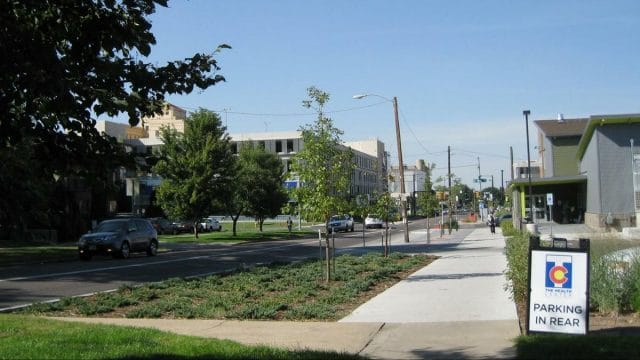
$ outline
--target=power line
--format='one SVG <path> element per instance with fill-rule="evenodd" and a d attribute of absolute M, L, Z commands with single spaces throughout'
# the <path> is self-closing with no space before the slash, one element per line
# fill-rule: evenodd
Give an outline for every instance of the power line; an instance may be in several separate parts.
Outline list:
<path fill-rule="evenodd" d="M 281 117 L 308 116 L 317 116 L 317 113 L 313 112 L 297 113 L 257 113 L 249 112 L 233 111 L 229 111 L 224 109 L 220 110 L 216 110 L 199 107 L 204 109 L 218 113 L 222 113 L 238 115 L 251 116 L 258 116 Z M 325 114 L 331 114 L 352 111 L 363 109 L 376 106 L 387 102 L 385 100 L 380 102 L 362 106 L 323 112 Z M 182 106 L 178 107 L 191 111 L 194 111 L 198 109 Z"/>
<path fill-rule="evenodd" d="M 454 149 L 460 152 L 471 154 L 475 157 L 475 156 L 479 155 L 493 157 L 508 159 L 510 158 L 507 156 L 494 154 L 479 152 L 475 151 L 471 151 L 460 149 Z"/>

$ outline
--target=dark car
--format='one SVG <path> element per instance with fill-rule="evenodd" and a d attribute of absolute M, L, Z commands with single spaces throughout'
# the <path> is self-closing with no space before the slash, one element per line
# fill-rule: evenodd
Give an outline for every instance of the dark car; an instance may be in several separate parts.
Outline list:
<path fill-rule="evenodd" d="M 496 226 L 500 226 L 500 223 L 505 220 L 508 221 L 512 220 L 512 214 L 505 214 L 498 216 L 495 221 Z"/>
<path fill-rule="evenodd" d="M 150 218 L 149 220 L 159 235 L 164 234 L 177 234 L 178 230 L 175 224 L 164 218 Z"/>
<path fill-rule="evenodd" d="M 172 223 L 178 233 L 193 233 L 194 231 L 194 225 L 192 222 L 186 221 L 177 220 Z"/>
<path fill-rule="evenodd" d="M 89 260 L 97 253 L 109 254 L 116 258 L 128 258 L 132 252 L 146 252 L 148 256 L 156 256 L 158 248 L 157 232 L 148 220 L 139 218 L 103 220 L 92 232 L 82 235 L 78 242 L 79 257 L 85 260 Z"/>

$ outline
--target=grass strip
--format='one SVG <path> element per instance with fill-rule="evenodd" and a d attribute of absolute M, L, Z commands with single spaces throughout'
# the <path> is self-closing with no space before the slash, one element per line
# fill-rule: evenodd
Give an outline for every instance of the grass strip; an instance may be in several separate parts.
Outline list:
<path fill-rule="evenodd" d="M 546 334 L 542 335 L 519 336 L 516 341 L 518 359 L 583 359 L 587 360 L 591 359 L 595 360 L 606 359 L 640 359 L 640 348 L 638 344 L 640 336 L 636 335 L 598 334 L 592 334 L 584 336 L 578 336 Z"/>
<path fill-rule="evenodd" d="M 302 350 L 292 351 L 261 346 L 246 346 L 229 340 L 208 339 L 172 334 L 157 330 L 96 324 L 71 323 L 29 316 L 9 315 L 0 315 L 0 359 L 188 359 L 328 359 L 362 359 L 358 356 L 331 352 Z"/>

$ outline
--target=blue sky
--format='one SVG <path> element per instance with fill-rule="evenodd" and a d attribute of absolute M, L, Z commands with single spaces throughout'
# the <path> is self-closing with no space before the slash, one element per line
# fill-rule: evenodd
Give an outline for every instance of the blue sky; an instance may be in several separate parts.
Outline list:
<path fill-rule="evenodd" d="M 372 93 L 389 98 L 396 96 L 399 102 L 404 162 L 411 165 L 419 158 L 436 164 L 435 177 L 446 174 L 448 145 L 452 150 L 452 172 L 470 186 L 478 174 L 477 161 L 479 156 L 482 175 L 494 176 L 496 187 L 500 186 L 500 169 L 509 178 L 509 146 L 513 147 L 515 160 L 526 159 L 525 122 L 521 110 L 531 109 L 530 126 L 532 155 L 536 130 L 532 120 L 553 119 L 561 112 L 568 118 L 599 114 L 640 113 L 640 1 L 547 1 L 440 1 L 418 0 L 392 1 L 333 0 L 315 1 L 190 0 L 172 2 L 152 16 L 153 28 L 158 43 L 152 50 L 151 61 L 159 64 L 200 52 L 211 53 L 221 42 L 233 46 L 216 57 L 228 82 L 185 96 L 171 96 L 169 101 L 190 111 L 201 107 L 222 112 L 230 133 L 295 130 L 314 121 L 316 115 L 301 106 L 309 86 L 315 86 L 331 94 L 326 110 L 347 141 L 377 137 L 384 142 L 394 164 L 397 158 L 392 104 L 373 97 L 354 101 L 353 94 Z"/>

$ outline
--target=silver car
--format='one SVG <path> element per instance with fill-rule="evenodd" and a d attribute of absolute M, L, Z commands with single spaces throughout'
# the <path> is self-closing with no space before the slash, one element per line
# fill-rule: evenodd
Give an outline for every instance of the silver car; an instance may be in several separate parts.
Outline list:
<path fill-rule="evenodd" d="M 139 218 L 126 218 L 122 219 L 115 219 L 102 221 L 93 231 L 81 236 L 78 242 L 78 249 L 79 257 L 84 260 L 89 260 L 97 253 L 109 254 L 116 258 L 128 258 L 132 252 L 146 252 L 148 256 L 156 256 L 158 248 L 157 232 L 148 220 Z"/>
<path fill-rule="evenodd" d="M 353 220 L 351 216 L 347 214 L 343 215 L 335 215 L 331 217 L 327 225 L 327 232 L 331 233 L 334 231 L 349 231 L 354 232 L 354 224 Z"/>

